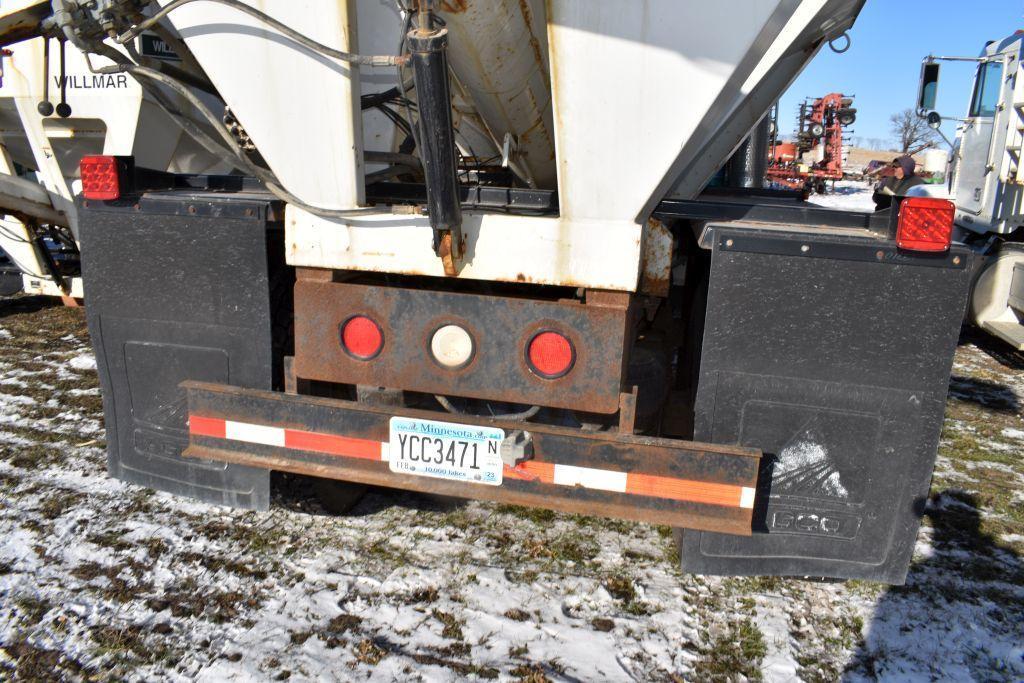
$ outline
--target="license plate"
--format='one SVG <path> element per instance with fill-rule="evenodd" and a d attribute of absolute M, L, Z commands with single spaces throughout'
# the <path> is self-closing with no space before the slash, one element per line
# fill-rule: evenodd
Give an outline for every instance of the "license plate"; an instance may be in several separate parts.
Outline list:
<path fill-rule="evenodd" d="M 502 483 L 503 462 L 501 458 L 501 445 L 506 435 L 501 429 L 402 417 L 392 417 L 390 421 L 389 451 L 388 458 L 390 470 L 394 472 L 479 484 L 498 485 Z"/>

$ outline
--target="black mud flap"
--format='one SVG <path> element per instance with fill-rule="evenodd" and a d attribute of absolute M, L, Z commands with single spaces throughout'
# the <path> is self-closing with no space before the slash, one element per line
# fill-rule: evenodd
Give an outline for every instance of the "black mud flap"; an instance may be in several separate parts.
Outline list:
<path fill-rule="evenodd" d="M 708 574 L 805 576 L 867 579 L 899 584 L 905 581 L 935 462 L 953 356 L 962 319 L 969 277 L 967 251 L 958 247 L 940 256 L 915 256 L 898 252 L 892 243 L 868 238 L 718 227 L 713 236 L 713 258 L 696 409 L 695 440 L 755 447 L 765 452 L 754 514 L 754 535 L 745 538 L 705 532 L 682 532 L 682 565 L 685 571 Z"/>
<path fill-rule="evenodd" d="M 184 380 L 214 381 L 260 390 L 272 388 L 272 354 L 268 231 L 281 226 L 268 222 L 272 205 L 260 196 L 204 195 L 165 193 L 145 196 L 136 201 L 101 203 L 80 201 L 79 209 L 87 321 L 96 356 L 103 397 L 110 474 L 119 479 L 208 502 L 242 508 L 265 509 L 269 506 L 269 476 L 267 470 L 181 457 L 189 442 L 186 394 L 178 386 Z"/>

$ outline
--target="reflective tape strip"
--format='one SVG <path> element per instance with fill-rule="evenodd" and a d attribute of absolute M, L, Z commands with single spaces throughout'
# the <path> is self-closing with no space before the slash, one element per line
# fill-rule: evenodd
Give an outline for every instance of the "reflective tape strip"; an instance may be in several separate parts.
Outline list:
<path fill-rule="evenodd" d="M 739 486 L 674 478 L 644 474 L 630 473 L 628 477 L 627 492 L 632 494 L 650 496 L 733 507 L 752 508 L 753 489 Z M 750 505 L 744 505 L 744 491 L 750 491 Z"/>
<path fill-rule="evenodd" d="M 189 416 L 189 426 L 191 434 L 273 446 L 339 456 L 378 461 L 386 460 L 387 443 L 371 440 L 298 430 L 279 428 L 198 416 Z"/>
<path fill-rule="evenodd" d="M 527 461 L 513 468 L 505 468 L 505 476 L 544 483 L 596 489 L 642 496 L 749 509 L 753 507 L 755 490 L 749 487 L 697 481 L 636 473 L 628 473 L 532 461 Z"/>
<path fill-rule="evenodd" d="M 554 483 L 563 486 L 580 486 L 584 488 L 623 493 L 627 493 L 627 473 L 590 468 L 555 464 L 554 470 Z"/>
<path fill-rule="evenodd" d="M 191 434 L 217 438 L 225 438 L 225 422 L 223 419 L 209 418 L 189 415 L 189 429 Z"/>
<path fill-rule="evenodd" d="M 377 441 L 288 429 L 285 432 L 285 447 L 294 449 L 333 455 L 378 461 L 382 460 L 382 443 Z"/>
<path fill-rule="evenodd" d="M 755 488 L 636 473 L 632 473 L 528 460 L 514 467 L 505 466 L 504 475 L 511 478 L 558 486 L 577 487 L 641 496 L 748 509 L 754 506 Z M 268 426 L 189 415 L 189 430 L 192 435 L 232 440 L 337 456 L 376 461 L 388 461 L 390 443 L 365 439 Z"/>
<path fill-rule="evenodd" d="M 227 420 L 225 424 L 225 439 L 272 446 L 285 447 L 285 430 L 275 427 L 250 424 Z"/>

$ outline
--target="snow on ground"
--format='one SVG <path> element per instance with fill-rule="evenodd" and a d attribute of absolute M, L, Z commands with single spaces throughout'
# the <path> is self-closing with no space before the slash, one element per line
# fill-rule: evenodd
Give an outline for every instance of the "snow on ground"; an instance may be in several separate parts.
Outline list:
<path fill-rule="evenodd" d="M 1024 678 L 1024 512 L 1021 432 L 1024 428 L 1024 359 L 983 338 L 967 337 L 959 347 L 936 476 L 907 586 L 893 588 L 867 583 L 768 578 L 731 579 L 680 574 L 669 529 L 476 502 L 459 503 L 398 492 L 373 491 L 347 516 L 332 516 L 319 505 L 308 480 L 275 476 L 273 506 L 268 513 L 243 512 L 187 501 L 107 478 L 100 398 L 81 311 L 52 306 L 39 299 L 23 298 L 0 305 L 0 502 L 0 678 L 91 680 L 301 680 L 442 681 L 491 679 L 532 681 L 763 680 L 1019 680 Z"/>
<path fill-rule="evenodd" d="M 815 204 L 829 208 L 852 211 L 860 211 L 875 212 L 875 205 L 871 198 L 872 194 L 872 184 L 860 181 L 845 180 L 835 182 L 834 186 L 829 184 L 829 191 L 823 195 L 815 194 L 811 195 L 808 201 Z"/>

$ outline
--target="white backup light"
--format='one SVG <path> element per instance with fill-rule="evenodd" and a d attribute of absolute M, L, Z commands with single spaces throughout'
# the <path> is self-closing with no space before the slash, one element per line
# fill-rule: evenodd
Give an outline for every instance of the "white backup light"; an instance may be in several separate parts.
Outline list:
<path fill-rule="evenodd" d="M 433 335 L 430 344 L 431 352 L 435 360 L 444 367 L 454 369 L 464 366 L 472 357 L 474 349 L 473 339 L 466 330 L 457 325 L 450 324 L 439 328 Z"/>

